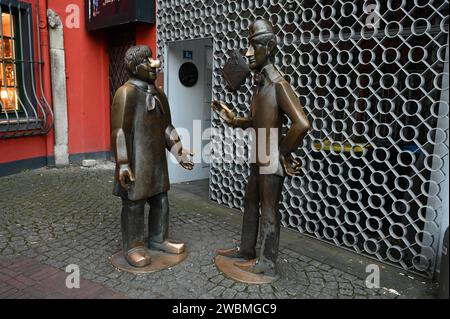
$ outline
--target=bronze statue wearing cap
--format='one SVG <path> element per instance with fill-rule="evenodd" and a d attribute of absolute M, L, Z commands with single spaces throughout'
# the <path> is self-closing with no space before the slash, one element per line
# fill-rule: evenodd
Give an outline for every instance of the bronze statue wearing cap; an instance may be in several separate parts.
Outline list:
<path fill-rule="evenodd" d="M 126 51 L 125 62 L 130 78 L 124 85 L 117 90 L 113 100 L 111 114 L 111 141 L 116 163 L 115 177 L 113 194 L 122 198 L 121 226 L 123 255 L 128 263 L 134 267 L 145 267 L 151 263 L 149 248 L 162 251 L 171 254 L 180 254 L 184 252 L 185 248 L 184 244 L 168 241 L 169 225 L 169 207 L 167 193 L 169 189 L 169 179 L 166 155 L 166 149 L 170 151 L 185 169 L 192 170 L 193 164 L 188 158 L 191 153 L 183 149 L 178 135 L 171 122 L 171 115 L 167 98 L 162 90 L 155 86 L 155 82 L 160 61 L 152 59 L 152 50 L 147 46 L 135 46 Z M 144 242 L 144 209 L 146 202 L 150 205 L 148 228 L 149 236 L 147 246 Z"/>
<path fill-rule="evenodd" d="M 246 118 L 238 117 L 224 104 L 218 101 L 213 101 L 212 106 L 229 125 L 242 128 L 252 128 L 256 135 L 256 140 L 254 144 L 257 148 L 265 148 L 265 152 L 253 151 L 252 154 L 256 154 L 256 158 L 250 161 L 250 174 L 245 192 L 244 203 L 244 212 L 240 246 L 235 248 L 219 250 L 218 255 L 232 258 L 247 259 L 243 262 L 236 261 L 234 265 L 247 272 L 272 277 L 276 276 L 276 262 L 278 254 L 280 231 L 280 214 L 278 208 L 285 176 L 294 176 L 300 173 L 300 162 L 291 155 L 295 152 L 310 129 L 310 124 L 298 98 L 288 82 L 283 77 L 274 65 L 275 55 L 277 49 L 276 38 L 272 25 L 267 21 L 262 19 L 256 21 L 250 26 L 249 35 L 249 45 L 246 55 L 250 68 L 254 74 L 255 89 L 252 97 L 250 117 Z M 290 119 L 291 125 L 285 136 L 281 133 L 282 119 L 285 114 Z M 258 255 L 255 248 L 257 241 L 259 221 L 261 249 Z M 265 154 L 270 153 L 269 159 L 261 157 L 261 153 Z M 275 140 L 270 136 L 274 131 L 277 136 Z"/>

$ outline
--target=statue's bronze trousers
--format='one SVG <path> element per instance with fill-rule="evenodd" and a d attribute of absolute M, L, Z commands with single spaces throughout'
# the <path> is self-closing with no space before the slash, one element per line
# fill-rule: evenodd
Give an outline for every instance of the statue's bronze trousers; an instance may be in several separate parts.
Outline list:
<path fill-rule="evenodd" d="M 244 212 L 241 237 L 241 251 L 245 254 L 252 255 L 256 255 L 255 247 L 257 242 L 259 220 L 260 222 L 260 231 L 261 249 L 259 257 L 259 261 L 270 261 L 275 263 L 278 256 L 280 229 L 280 222 L 279 201 L 280 201 L 284 178 L 280 176 L 272 174 L 265 175 L 259 173 L 259 169 L 257 165 L 252 164 L 250 168 L 250 175 L 245 193 L 244 202 Z M 260 207 L 261 209 L 261 221 L 260 218 Z"/>
<path fill-rule="evenodd" d="M 126 252 L 130 249 L 137 246 L 144 246 L 144 233 L 145 203 L 147 202 L 150 206 L 148 225 L 149 242 L 163 243 L 168 238 L 169 228 L 169 207 L 167 193 L 162 193 L 152 197 L 147 200 L 132 201 L 124 198 L 122 198 L 121 226 L 123 245 L 123 251 Z"/>

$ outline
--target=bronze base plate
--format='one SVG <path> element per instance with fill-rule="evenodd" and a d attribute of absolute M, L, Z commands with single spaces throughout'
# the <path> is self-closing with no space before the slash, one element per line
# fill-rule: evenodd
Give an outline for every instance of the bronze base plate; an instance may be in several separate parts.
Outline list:
<path fill-rule="evenodd" d="M 224 273 L 225 276 L 229 278 L 242 283 L 251 284 L 268 284 L 276 281 L 279 277 L 274 277 L 268 276 L 261 274 L 256 274 L 249 272 L 245 271 L 241 269 L 234 264 L 237 262 L 243 262 L 246 260 L 242 259 L 231 258 L 220 255 L 216 255 L 215 260 L 215 264 L 218 270 Z"/>
<path fill-rule="evenodd" d="M 112 265 L 117 269 L 121 271 L 137 274 L 147 273 L 151 273 L 163 270 L 174 266 L 180 263 L 187 257 L 187 253 L 185 252 L 181 254 L 169 254 L 161 251 L 153 250 L 149 250 L 150 255 L 151 259 L 151 264 L 145 267 L 135 267 L 129 264 L 123 255 L 123 252 L 119 252 L 108 258 Z"/>

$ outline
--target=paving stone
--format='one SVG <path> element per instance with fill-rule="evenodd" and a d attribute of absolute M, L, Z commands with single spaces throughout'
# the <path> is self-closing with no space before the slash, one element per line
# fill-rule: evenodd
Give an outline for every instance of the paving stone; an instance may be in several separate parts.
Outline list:
<path fill-rule="evenodd" d="M 345 289 L 339 289 L 339 293 L 340 295 L 349 296 L 353 296 L 354 293 L 353 290 Z"/>
<path fill-rule="evenodd" d="M 339 289 L 342 289 L 353 290 L 353 286 L 349 283 L 345 282 L 344 283 L 340 282 L 338 284 Z"/>
<path fill-rule="evenodd" d="M 242 292 L 247 289 L 248 286 L 244 284 L 240 283 L 236 283 L 233 285 L 233 289 L 234 289 L 239 292 Z"/>
<path fill-rule="evenodd" d="M 259 293 L 260 291 L 260 286 L 258 285 L 250 285 L 246 290 L 247 292 L 252 293 Z"/>
<path fill-rule="evenodd" d="M 224 292 L 223 292 L 221 297 L 225 299 L 232 299 L 238 292 L 235 290 L 231 288 L 227 288 L 229 289 L 224 290 Z"/>
<path fill-rule="evenodd" d="M 225 279 L 221 281 L 220 284 L 220 285 L 225 287 L 228 288 L 232 286 L 233 286 L 234 282 L 234 281 L 229 279 Z"/>
<path fill-rule="evenodd" d="M 244 292 L 238 292 L 235 296 L 234 298 L 237 299 L 248 299 L 249 294 Z"/>
<path fill-rule="evenodd" d="M 273 294 L 277 297 L 275 298 L 282 299 L 286 299 L 290 297 L 285 291 L 277 291 Z"/>
<path fill-rule="evenodd" d="M 263 293 L 267 293 L 272 294 L 274 289 L 273 289 L 271 285 L 264 285 L 260 287 L 260 291 Z"/>
<path fill-rule="evenodd" d="M 224 278 L 222 275 L 218 275 L 218 276 L 211 278 L 210 281 L 216 284 L 218 284 L 225 279 Z"/>
<path fill-rule="evenodd" d="M 212 295 L 216 297 L 222 296 L 221 295 L 225 290 L 226 288 L 219 286 L 217 286 L 211 290 L 210 293 Z"/>

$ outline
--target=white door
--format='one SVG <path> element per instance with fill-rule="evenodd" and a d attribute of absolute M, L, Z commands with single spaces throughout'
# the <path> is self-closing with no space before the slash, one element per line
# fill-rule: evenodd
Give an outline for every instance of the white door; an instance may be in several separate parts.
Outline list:
<path fill-rule="evenodd" d="M 194 158 L 195 164 L 193 171 L 186 171 L 177 163 L 173 161 L 173 157 L 169 154 L 168 162 L 170 182 L 174 183 L 190 181 L 209 178 L 209 165 L 203 159 L 202 150 L 210 142 L 202 140 L 203 131 L 211 126 L 211 115 L 210 104 L 212 96 L 212 63 L 213 55 L 212 44 L 212 39 L 199 39 L 193 40 L 172 42 L 167 44 L 165 63 L 165 90 L 168 97 L 171 110 L 173 124 L 179 133 L 184 147 L 192 150 L 195 154 Z M 197 70 L 198 78 L 195 84 L 191 86 L 187 86 L 182 83 L 179 76 L 180 69 L 184 63 L 192 63 Z"/>

